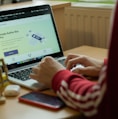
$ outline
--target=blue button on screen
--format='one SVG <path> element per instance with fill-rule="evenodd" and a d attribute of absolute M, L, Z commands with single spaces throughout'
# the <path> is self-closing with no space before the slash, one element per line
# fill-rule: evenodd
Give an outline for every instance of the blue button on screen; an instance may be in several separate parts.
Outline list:
<path fill-rule="evenodd" d="M 4 56 L 8 56 L 16 54 L 18 54 L 18 50 L 11 50 L 13 51 L 4 52 Z"/>

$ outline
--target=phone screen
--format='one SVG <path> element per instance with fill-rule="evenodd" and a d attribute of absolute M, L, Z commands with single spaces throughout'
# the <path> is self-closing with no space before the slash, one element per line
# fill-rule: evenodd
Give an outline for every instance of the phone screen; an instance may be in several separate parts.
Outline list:
<path fill-rule="evenodd" d="M 46 94 L 38 92 L 33 92 L 29 93 L 19 97 L 19 101 L 22 102 L 28 103 L 33 105 L 37 106 L 41 107 L 39 106 L 46 107 L 52 109 L 59 109 L 65 106 L 65 104 L 59 97 Z"/>

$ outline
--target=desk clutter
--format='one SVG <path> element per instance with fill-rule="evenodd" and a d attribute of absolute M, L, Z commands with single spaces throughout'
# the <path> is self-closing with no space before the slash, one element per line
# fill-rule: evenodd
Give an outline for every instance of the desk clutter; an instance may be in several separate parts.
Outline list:
<path fill-rule="evenodd" d="M 4 59 L 0 59 L 0 104 L 2 104 L 6 102 L 6 96 L 15 96 L 19 95 L 20 91 L 20 86 L 18 85 L 12 85 L 9 83 L 8 76 L 8 70 L 6 65 L 4 61 Z"/>
<path fill-rule="evenodd" d="M 5 97 L 9 97 L 7 96 L 11 97 L 12 95 L 12 97 L 15 96 L 19 95 L 20 93 L 20 86 L 18 85 L 9 85 L 5 87 L 3 94 Z"/>
<path fill-rule="evenodd" d="M 4 96 L 3 95 L 4 88 L 9 84 L 8 79 L 8 73 L 7 66 L 5 64 L 4 59 L 0 59 L 0 104 L 5 103 L 6 100 Z"/>

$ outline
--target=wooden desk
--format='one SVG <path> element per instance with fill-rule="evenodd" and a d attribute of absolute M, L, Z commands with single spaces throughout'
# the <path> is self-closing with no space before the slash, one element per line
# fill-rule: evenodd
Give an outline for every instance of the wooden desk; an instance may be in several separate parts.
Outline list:
<path fill-rule="evenodd" d="M 12 98 L 7 98 L 7 100 L 5 104 L 0 105 L 0 119 L 63 119 L 61 118 L 65 119 L 69 117 L 76 116 L 74 115 L 79 115 L 79 113 L 78 112 L 71 109 L 67 107 L 64 108 L 58 111 L 53 111 L 45 109 L 44 108 L 34 107 L 30 105 L 23 104 L 18 102 L 18 97 Z M 107 55 L 107 51 L 108 50 L 99 48 L 87 46 L 80 46 L 82 47 L 75 48 L 64 52 L 65 56 L 66 55 L 71 52 L 72 53 L 82 54 L 94 57 L 95 58 L 97 58 L 103 60 Z M 22 88 L 21 91 L 20 95 L 22 95 L 29 92 L 30 91 L 24 88 Z M 50 90 L 46 90 L 48 91 L 44 91 L 44 93 L 48 93 L 55 94 Z"/>
<path fill-rule="evenodd" d="M 67 53 L 72 53 L 86 55 L 90 56 L 94 58 L 100 59 L 101 60 L 105 60 L 103 59 L 107 57 L 107 52 L 108 50 L 104 48 L 93 47 L 89 46 L 82 46 L 80 47 L 75 48 L 65 51 L 64 54 L 65 55 L 69 54 Z"/>
<path fill-rule="evenodd" d="M 8 9 L 19 8 L 23 7 L 30 6 L 38 5 L 47 4 L 51 5 L 54 15 L 55 21 L 57 28 L 60 39 L 62 43 L 62 47 L 64 51 L 66 48 L 66 42 L 65 33 L 66 35 L 65 30 L 65 22 L 64 18 L 65 14 L 64 16 L 65 12 L 64 14 L 65 7 L 71 6 L 71 3 L 70 2 L 58 1 L 41 0 L 31 0 L 33 1 L 25 2 L 18 3 L 12 4 L 7 4 L 0 6 L 0 10 L 4 10 Z"/>

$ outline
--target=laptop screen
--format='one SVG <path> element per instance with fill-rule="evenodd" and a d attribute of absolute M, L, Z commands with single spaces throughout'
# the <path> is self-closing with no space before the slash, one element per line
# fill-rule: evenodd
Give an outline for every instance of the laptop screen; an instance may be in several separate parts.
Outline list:
<path fill-rule="evenodd" d="M 51 10 L 49 5 L 45 5 L 41 6 L 35 6 L 26 8 L 14 9 L 15 10 L 1 11 L 0 14 L 0 57 L 4 59 L 9 69 L 13 69 L 11 68 L 22 66 L 40 61 L 42 58 L 43 57 L 49 55 L 55 57 L 59 57 L 63 56 L 63 55 L 57 32 Z"/>

